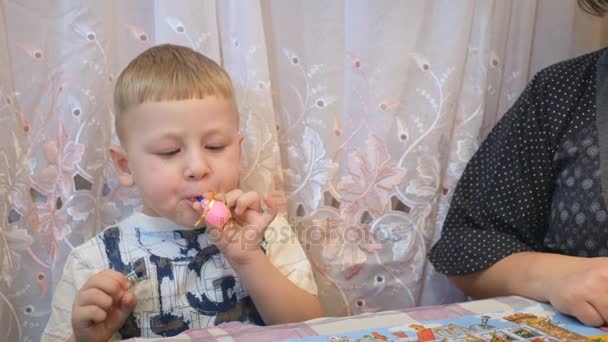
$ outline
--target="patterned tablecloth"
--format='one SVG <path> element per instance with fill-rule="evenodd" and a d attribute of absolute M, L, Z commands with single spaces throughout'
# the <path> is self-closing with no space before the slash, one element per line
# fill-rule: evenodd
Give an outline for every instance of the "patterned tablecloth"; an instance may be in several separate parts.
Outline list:
<path fill-rule="evenodd" d="M 336 335 L 364 329 L 370 329 L 394 325 L 416 323 L 422 321 L 445 319 L 512 309 L 535 304 L 536 302 L 520 297 L 511 296 L 444 305 L 413 308 L 395 311 L 387 311 L 347 317 L 336 317 L 322 318 L 299 323 L 295 323 L 263 327 L 236 322 L 224 323 L 218 326 L 207 328 L 190 330 L 174 337 L 155 339 L 134 338 L 128 341 L 196 342 L 201 341 L 226 342 L 276 341 L 291 338 L 325 335 Z"/>

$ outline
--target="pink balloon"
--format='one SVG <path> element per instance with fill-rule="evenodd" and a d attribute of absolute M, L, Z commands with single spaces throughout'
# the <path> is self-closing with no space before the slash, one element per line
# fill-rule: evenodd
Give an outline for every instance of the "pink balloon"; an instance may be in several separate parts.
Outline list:
<path fill-rule="evenodd" d="M 209 209 L 209 204 L 211 203 L 208 199 L 204 199 L 201 204 L 204 210 L 210 209 L 205 217 L 205 221 L 209 224 L 216 227 L 223 227 L 228 221 L 231 217 L 231 213 L 224 203 L 220 201 L 215 200 Z"/>

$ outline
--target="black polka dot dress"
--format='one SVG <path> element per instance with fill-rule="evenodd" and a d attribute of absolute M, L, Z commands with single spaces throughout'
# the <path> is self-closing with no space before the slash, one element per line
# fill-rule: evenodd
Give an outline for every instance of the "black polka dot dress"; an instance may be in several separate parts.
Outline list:
<path fill-rule="evenodd" d="M 456 188 L 440 238 L 431 250 L 430 259 L 437 271 L 450 275 L 458 275 L 479 271 L 512 254 L 523 251 L 551 252 L 579 256 L 608 256 L 608 212 L 602 190 L 602 173 L 596 94 L 596 80 L 601 59 L 608 61 L 608 49 L 596 52 L 550 66 L 537 74 L 514 105 L 503 117 L 468 164 Z M 608 128 L 602 131 L 608 137 Z"/>

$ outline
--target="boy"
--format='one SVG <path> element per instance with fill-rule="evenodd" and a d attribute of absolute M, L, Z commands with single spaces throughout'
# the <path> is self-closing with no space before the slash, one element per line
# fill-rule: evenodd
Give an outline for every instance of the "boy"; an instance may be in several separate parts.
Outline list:
<path fill-rule="evenodd" d="M 260 194 L 238 190 L 242 136 L 239 132 L 238 115 L 231 82 L 226 72 L 210 59 L 188 48 L 171 45 L 162 45 L 146 50 L 129 64 L 117 80 L 115 91 L 116 130 L 121 144 L 109 150 L 121 184 L 126 187 L 137 186 L 143 200 L 143 211 L 132 215 L 114 227 L 110 227 L 74 250 L 68 259 L 54 297 L 51 316 L 43 335 L 42 340 L 106 341 L 117 338 L 173 336 L 187 329 L 216 325 L 222 322 L 236 320 L 261 324 L 275 324 L 311 319 L 322 315 L 310 264 L 286 221 L 276 215 L 276 205 L 268 198 L 263 199 L 269 209 L 263 212 Z M 224 226 L 199 229 L 193 226 L 203 211 L 197 197 L 212 192 L 222 193 L 233 218 Z M 265 235 L 265 249 L 260 247 Z"/>

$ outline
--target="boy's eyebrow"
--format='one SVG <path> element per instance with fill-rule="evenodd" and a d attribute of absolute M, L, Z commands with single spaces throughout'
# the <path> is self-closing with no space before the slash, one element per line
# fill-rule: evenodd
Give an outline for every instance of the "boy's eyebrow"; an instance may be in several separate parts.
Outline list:
<path fill-rule="evenodd" d="M 229 130 L 225 129 L 227 130 L 215 128 L 214 129 L 210 129 L 210 130 L 205 132 L 204 136 L 210 136 L 214 135 L 231 133 L 233 132 L 228 132 L 232 130 L 232 129 Z M 233 131 L 234 135 L 238 134 L 239 131 L 237 130 Z"/>
<path fill-rule="evenodd" d="M 180 139 L 180 134 L 171 132 L 167 132 L 169 133 L 164 133 L 157 138 L 161 139 L 178 140 Z"/>
<path fill-rule="evenodd" d="M 229 129 L 212 128 L 211 130 L 205 131 L 203 135 L 204 137 L 225 134 L 230 133 L 231 135 L 235 135 L 235 136 L 239 134 L 239 130 L 235 128 L 234 132 L 228 132 L 233 130 L 232 129 L 228 130 Z M 166 132 L 159 136 L 159 139 L 167 139 L 178 140 L 181 138 L 181 134 L 174 132 Z"/>

